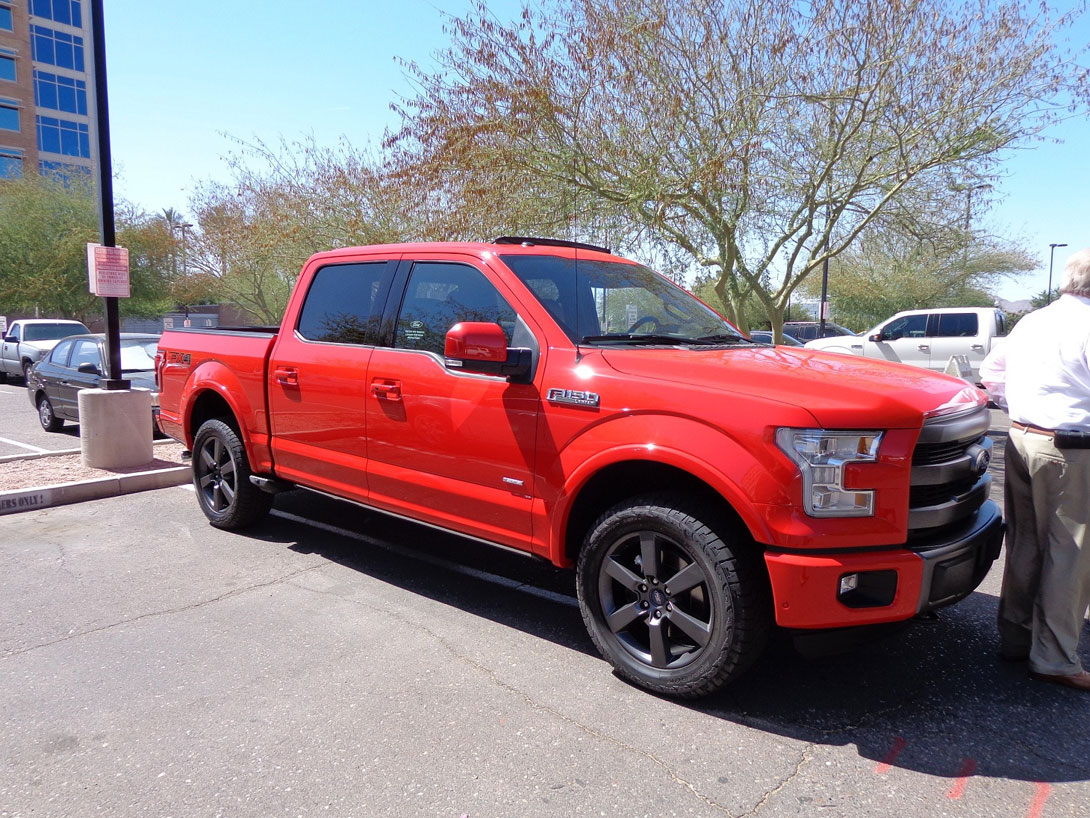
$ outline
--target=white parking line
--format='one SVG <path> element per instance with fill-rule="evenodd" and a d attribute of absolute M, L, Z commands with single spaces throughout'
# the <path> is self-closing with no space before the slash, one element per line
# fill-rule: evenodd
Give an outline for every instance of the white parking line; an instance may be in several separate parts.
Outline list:
<path fill-rule="evenodd" d="M 39 447 L 0 437 L 0 443 L 5 443 L 29 450 L 38 453 L 44 453 L 51 450 Z"/>

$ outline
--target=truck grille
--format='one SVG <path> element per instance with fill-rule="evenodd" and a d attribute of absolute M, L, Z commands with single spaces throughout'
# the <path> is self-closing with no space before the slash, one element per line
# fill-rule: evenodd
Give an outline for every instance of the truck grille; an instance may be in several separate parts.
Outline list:
<path fill-rule="evenodd" d="M 987 469 L 992 453 L 992 442 L 987 435 L 991 417 L 985 406 L 965 414 L 936 418 L 925 423 L 913 454 L 909 507 L 909 535 L 931 537 L 942 529 L 958 525 L 974 515 L 988 498 L 992 480 Z"/>

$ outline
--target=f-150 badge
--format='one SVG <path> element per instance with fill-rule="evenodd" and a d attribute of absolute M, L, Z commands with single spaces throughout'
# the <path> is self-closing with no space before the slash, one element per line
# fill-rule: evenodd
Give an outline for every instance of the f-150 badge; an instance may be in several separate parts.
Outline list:
<path fill-rule="evenodd" d="M 550 388 L 547 393 L 547 401 L 553 403 L 565 404 L 588 407 L 598 407 L 600 404 L 600 397 L 598 393 L 586 391 L 555 388 Z"/>

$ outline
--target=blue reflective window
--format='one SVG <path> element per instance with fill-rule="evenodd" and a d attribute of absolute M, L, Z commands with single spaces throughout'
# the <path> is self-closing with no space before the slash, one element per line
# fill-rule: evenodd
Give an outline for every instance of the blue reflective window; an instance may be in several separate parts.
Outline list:
<path fill-rule="evenodd" d="M 90 159 L 89 128 L 87 124 L 43 116 L 37 116 L 38 144 L 39 150 L 43 152 L 58 153 L 69 156 L 77 156 Z"/>
<path fill-rule="evenodd" d="M 16 81 L 16 65 L 15 58 L 7 55 L 0 54 L 0 80 Z"/>
<path fill-rule="evenodd" d="M 10 179 L 21 178 L 23 174 L 23 161 L 21 155 L 13 152 L 4 151 L 0 153 L 0 178 Z"/>
<path fill-rule="evenodd" d="M 18 107 L 14 104 L 0 101 L 0 129 L 19 132 L 20 131 L 19 112 Z"/>
<path fill-rule="evenodd" d="M 31 31 L 32 60 L 78 71 L 85 71 L 83 38 L 71 35 L 41 26 L 33 25 Z"/>
<path fill-rule="evenodd" d="M 30 0 L 31 15 L 82 28 L 82 17 L 81 0 Z"/>
<path fill-rule="evenodd" d="M 10 6 L 4 4 L 0 4 L 0 30 L 13 31 L 13 14 Z"/>
<path fill-rule="evenodd" d="M 34 72 L 36 104 L 40 107 L 87 116 L 88 111 L 86 82 L 37 70 Z"/>

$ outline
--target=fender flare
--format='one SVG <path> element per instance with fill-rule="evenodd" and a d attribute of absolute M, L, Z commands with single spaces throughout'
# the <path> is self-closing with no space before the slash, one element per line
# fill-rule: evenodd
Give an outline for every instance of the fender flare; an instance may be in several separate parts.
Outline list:
<path fill-rule="evenodd" d="M 593 426 L 567 444 L 558 454 L 558 465 L 563 475 L 562 486 L 555 505 L 548 513 L 550 528 L 547 535 L 548 557 L 556 564 L 567 564 L 565 536 L 572 510 L 580 494 L 593 477 L 608 467 L 627 462 L 647 462 L 671 466 L 700 480 L 721 496 L 737 514 L 756 542 L 770 542 L 771 533 L 758 506 L 773 502 L 788 502 L 787 485 L 771 473 L 767 465 L 721 429 L 688 417 L 648 413 L 632 414 Z M 741 487 L 743 483 L 758 486 L 778 497 L 758 501 Z M 717 452 L 716 463 L 731 465 L 729 474 L 700 453 Z M 689 450 L 681 450 L 675 443 L 684 440 Z"/>

